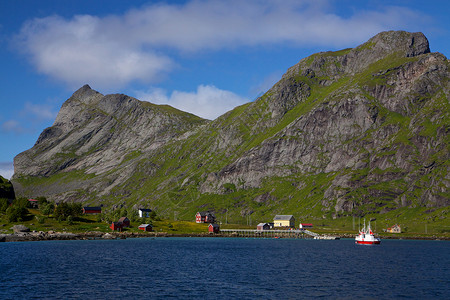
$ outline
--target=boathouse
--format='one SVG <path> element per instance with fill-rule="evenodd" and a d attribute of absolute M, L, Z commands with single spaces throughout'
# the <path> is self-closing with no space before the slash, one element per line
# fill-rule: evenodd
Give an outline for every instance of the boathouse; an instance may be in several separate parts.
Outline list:
<path fill-rule="evenodd" d="M 220 226 L 218 224 L 214 223 L 210 223 L 208 227 L 208 231 L 211 233 L 219 233 L 220 229 Z"/>
<path fill-rule="evenodd" d="M 101 207 L 83 207 L 82 211 L 84 215 L 85 214 L 99 214 L 103 211 L 101 211 Z"/>
<path fill-rule="evenodd" d="M 130 220 L 126 217 L 122 217 L 117 221 L 120 223 L 122 223 L 123 227 L 130 227 Z"/>
<path fill-rule="evenodd" d="M 270 226 L 268 223 L 259 223 L 257 226 L 257 230 L 260 231 L 266 230 L 270 230 L 271 227 Z"/>
<path fill-rule="evenodd" d="M 214 223 L 216 219 L 214 213 L 207 211 L 203 211 L 201 212 L 197 212 L 196 217 L 196 223 Z"/>
<path fill-rule="evenodd" d="M 152 230 L 152 226 L 149 224 L 143 224 L 139 225 L 138 229 L 141 230 L 151 232 Z"/>
<path fill-rule="evenodd" d="M 292 216 L 294 215 L 276 215 L 274 218 L 274 227 L 295 227 L 295 218 Z"/>
<path fill-rule="evenodd" d="M 153 211 L 151 209 L 147 209 L 141 208 L 137 211 L 139 212 L 139 217 L 142 218 L 150 217 L 150 213 Z"/>

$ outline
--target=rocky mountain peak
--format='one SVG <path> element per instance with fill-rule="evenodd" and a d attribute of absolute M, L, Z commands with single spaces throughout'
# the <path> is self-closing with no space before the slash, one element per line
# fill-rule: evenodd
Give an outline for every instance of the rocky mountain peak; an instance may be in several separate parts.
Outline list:
<path fill-rule="evenodd" d="M 71 99 L 75 99 L 79 101 L 83 102 L 87 104 L 92 102 L 95 99 L 103 96 L 102 94 L 94 90 L 87 84 L 86 84 L 80 88 L 76 91 L 73 94 L 69 100 Z"/>
<path fill-rule="evenodd" d="M 371 46 L 371 49 L 375 52 L 384 53 L 388 53 L 401 52 L 404 56 L 408 57 L 412 57 L 417 56 L 423 54 L 430 53 L 429 43 L 426 37 L 423 33 L 419 32 L 412 33 L 403 31 L 386 31 L 378 34 L 365 43 L 355 49 L 357 51 L 364 47 Z"/>

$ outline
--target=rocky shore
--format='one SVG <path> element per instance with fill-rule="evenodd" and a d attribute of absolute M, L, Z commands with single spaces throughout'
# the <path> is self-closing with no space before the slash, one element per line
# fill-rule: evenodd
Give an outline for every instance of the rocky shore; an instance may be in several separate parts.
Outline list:
<path fill-rule="evenodd" d="M 16 232 L 12 234 L 0 234 L 0 242 L 19 242 L 38 241 L 61 240 L 90 240 L 111 239 L 109 240 L 119 239 L 153 237 L 226 237 L 230 237 L 230 235 L 216 234 L 212 234 L 207 232 L 203 233 L 179 234 L 160 232 L 110 232 L 106 233 L 97 231 L 80 233 L 60 232 L 51 231 L 45 232 L 43 231 L 35 232 Z M 450 240 L 448 237 L 432 236 L 402 236 L 381 236 L 382 239 L 406 239 L 429 240 Z M 339 238 L 354 238 L 354 235 L 346 234 L 340 235 L 333 235 Z"/>

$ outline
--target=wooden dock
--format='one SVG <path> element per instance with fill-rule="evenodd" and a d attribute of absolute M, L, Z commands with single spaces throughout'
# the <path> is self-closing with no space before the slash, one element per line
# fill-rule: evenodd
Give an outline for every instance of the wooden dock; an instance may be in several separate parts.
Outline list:
<path fill-rule="evenodd" d="M 318 234 L 303 230 L 266 230 L 244 229 L 220 229 L 220 233 L 226 236 L 243 237 L 251 237 L 274 238 L 302 238 L 309 237 L 313 237 L 318 235 Z"/>

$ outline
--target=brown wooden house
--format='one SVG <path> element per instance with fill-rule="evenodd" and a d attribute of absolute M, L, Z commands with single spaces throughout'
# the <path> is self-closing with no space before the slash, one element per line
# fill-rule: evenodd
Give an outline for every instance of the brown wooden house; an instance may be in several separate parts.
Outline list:
<path fill-rule="evenodd" d="M 123 227 L 130 227 L 130 220 L 126 217 L 122 217 L 117 221 L 123 224 Z"/>

